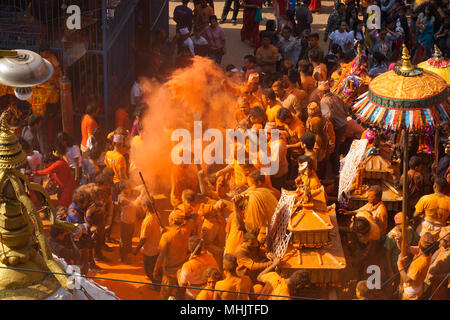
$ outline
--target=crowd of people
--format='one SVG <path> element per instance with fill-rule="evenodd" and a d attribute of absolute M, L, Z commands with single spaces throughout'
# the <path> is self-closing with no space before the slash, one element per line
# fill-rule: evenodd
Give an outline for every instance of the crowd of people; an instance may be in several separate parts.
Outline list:
<path fill-rule="evenodd" d="M 194 1 L 194 11 L 189 8 L 189 0 L 184 0 L 175 10 L 176 36 L 170 42 L 162 30 L 155 31 L 150 60 L 144 62 L 155 81 L 164 82 L 174 69 L 188 66 L 196 55 L 208 57 L 220 65 L 223 56 L 233 49 L 226 46 L 226 35 L 220 24 L 225 23 L 232 2 L 234 6 L 232 22 L 236 24 L 240 5 L 244 12 L 241 39 L 254 47 L 254 53 L 244 56 L 242 69 L 231 64 L 224 68 L 228 77 L 222 84 L 227 93 L 235 97 L 236 104 L 223 112 L 234 114 L 235 130 L 279 129 L 280 134 L 272 137 L 268 131 L 269 148 L 279 156 L 279 170 L 275 175 L 265 176 L 262 164 L 235 163 L 220 167 L 189 164 L 172 165 L 170 201 L 173 208 L 168 218 L 169 225 L 162 225 L 154 200 L 142 185 L 130 179 L 130 172 L 134 170 L 129 151 L 142 143 L 143 119 L 146 108 L 142 90 L 138 81 L 132 86 L 130 106 L 115 111 L 115 130 L 108 134 L 96 121 L 100 109 L 95 103 L 89 104 L 81 121 L 81 143 L 77 144 L 65 131 L 57 134 L 52 152 L 45 153 L 38 138 L 43 119 L 38 115 L 31 115 L 21 133 L 20 142 L 29 162 L 22 170 L 33 182 L 44 184 L 47 192 L 55 198 L 59 218 L 80 226 L 78 234 L 73 235 L 52 227 L 49 236 L 53 252 L 71 264 L 79 265 L 83 274 L 103 271 L 96 262 L 110 263 L 107 252 L 114 250 L 110 244 L 119 244 L 121 263 L 130 264 L 129 255 L 141 255 L 145 272 L 150 281 L 172 286 L 149 286 L 154 290 L 159 290 L 161 298 L 209 300 L 289 299 L 301 289 L 312 287 L 310 271 L 303 268 L 284 278 L 277 270 L 283 260 L 266 251 L 267 229 L 283 189 L 296 190 L 306 185 L 313 190 L 324 188 L 330 200 L 337 192 L 341 158 L 346 155 L 353 140 L 367 137 L 368 131 L 351 118 L 348 104 L 331 91 L 335 72 L 357 56 L 356 40 L 368 58 L 368 75 L 375 76 L 385 72 L 400 59 L 400 43 L 406 43 L 418 63 L 431 55 L 434 43 L 448 57 L 448 8 L 441 1 L 433 0 L 414 10 L 401 0 L 380 1 L 382 16 L 380 29 L 367 30 L 367 3 L 335 2 L 335 9 L 328 20 L 323 40 L 330 45 L 324 51 L 320 44 L 320 34 L 311 32 L 313 21 L 311 13 L 320 10 L 320 1 L 309 2 L 275 1 L 277 20 L 266 20 L 266 30 L 260 31 L 262 0 L 227 1 L 220 22 L 214 12 L 214 1 Z M 403 213 L 388 212 L 383 202 L 380 185 L 370 186 L 367 205 L 353 211 L 338 209 L 338 220 L 352 215 L 351 223 L 339 229 L 355 237 L 343 237 L 347 263 L 352 272 L 347 282 L 354 282 L 354 290 L 347 298 L 367 299 L 386 298 L 410 299 L 447 298 L 449 263 L 450 155 L 449 124 L 441 130 L 438 167 L 430 156 L 419 152 L 419 137 L 411 134 L 408 179 L 408 211 L 407 256 L 400 255 Z M 383 280 L 392 278 L 388 286 L 378 290 L 368 290 L 364 268 L 371 260 L 382 266 Z M 395 149 L 399 138 L 372 131 L 378 140 Z M 112 231 L 114 224 L 120 224 L 120 240 L 113 239 Z M 42 199 L 32 194 L 33 203 L 40 208 Z M 301 174 L 306 167 L 310 171 L 306 181 Z M 134 246 L 132 239 L 138 230 L 139 242 Z"/>

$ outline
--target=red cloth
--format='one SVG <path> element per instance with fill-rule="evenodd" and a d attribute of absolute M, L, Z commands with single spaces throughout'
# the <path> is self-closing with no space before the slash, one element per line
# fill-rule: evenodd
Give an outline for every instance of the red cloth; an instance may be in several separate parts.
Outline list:
<path fill-rule="evenodd" d="M 36 172 L 37 175 L 51 175 L 52 173 L 53 177 L 60 187 L 62 191 L 60 198 L 58 200 L 57 206 L 69 207 L 72 202 L 72 197 L 73 193 L 77 187 L 76 182 L 73 177 L 72 172 L 69 166 L 66 161 L 62 160 L 58 160 L 47 168 Z"/>
<path fill-rule="evenodd" d="M 260 23 L 255 21 L 256 13 L 257 10 L 254 8 L 244 8 L 243 19 L 243 26 L 241 30 L 241 40 L 243 41 L 248 40 L 255 47 L 259 47 L 260 40 L 259 37 L 259 27 Z M 244 0 L 243 4 L 254 5 L 258 5 L 260 9 L 262 6 L 263 0 Z"/>
<path fill-rule="evenodd" d="M 278 5 L 279 9 L 279 16 L 283 16 L 287 13 L 286 12 L 288 5 L 288 0 L 275 0 L 275 5 Z M 276 6 L 275 7 L 276 9 Z"/>
<path fill-rule="evenodd" d="M 309 6 L 309 9 L 312 11 L 319 11 L 321 8 L 321 0 L 311 0 L 311 2 Z"/>

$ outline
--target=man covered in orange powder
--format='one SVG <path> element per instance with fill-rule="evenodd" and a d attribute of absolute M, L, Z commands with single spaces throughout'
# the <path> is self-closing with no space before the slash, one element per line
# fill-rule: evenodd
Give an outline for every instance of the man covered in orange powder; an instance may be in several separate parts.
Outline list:
<path fill-rule="evenodd" d="M 275 122 L 278 111 L 279 110 L 283 107 L 277 99 L 274 90 L 273 90 L 269 88 L 264 90 L 262 96 L 263 107 L 266 108 L 266 114 L 268 123 L 269 122 Z"/>
<path fill-rule="evenodd" d="M 290 296 L 294 296 L 295 290 L 306 286 L 310 284 L 310 274 L 308 270 L 303 269 L 295 271 L 289 278 L 283 278 L 276 272 L 271 271 L 278 266 L 281 261 L 281 259 L 275 257 L 271 265 L 265 269 L 257 276 L 257 281 L 265 284 L 260 294 L 270 295 L 274 295 L 270 297 L 262 295 L 258 297 L 258 300 L 291 300 Z"/>
<path fill-rule="evenodd" d="M 195 192 L 197 191 L 199 182 L 198 179 L 198 170 L 196 164 L 187 164 L 181 163 L 172 167 L 171 172 L 171 191 L 170 198 L 171 204 L 175 207 L 182 203 L 181 196 L 183 191 L 187 189 L 193 190 Z"/>
<path fill-rule="evenodd" d="M 306 130 L 315 134 L 316 136 L 316 144 L 314 148 L 317 156 L 318 166 L 318 171 L 321 176 L 326 172 L 326 164 L 334 150 L 335 146 L 335 135 L 334 131 L 333 126 L 330 120 L 322 116 L 319 105 L 315 102 L 311 102 L 307 107 L 308 117 L 306 124 Z"/>
<path fill-rule="evenodd" d="M 206 250 L 212 254 L 216 260 L 218 266 L 222 267 L 222 261 L 225 244 L 225 225 L 226 223 L 224 217 L 218 212 L 226 206 L 226 204 L 223 200 L 219 200 L 208 210 L 204 213 L 203 217 L 204 219 L 201 230 L 201 236 L 204 242 L 204 246 Z"/>
<path fill-rule="evenodd" d="M 243 97 L 239 97 L 237 104 L 237 108 L 235 109 L 234 116 L 237 124 L 241 123 L 240 122 L 245 120 L 249 118 L 250 114 L 250 105 L 248 101 L 244 98 Z"/>
<path fill-rule="evenodd" d="M 292 112 L 285 108 L 281 108 L 278 112 L 276 121 L 277 125 L 285 127 L 289 134 L 289 143 L 287 147 L 288 150 L 294 149 L 295 150 L 301 148 L 301 143 L 300 141 L 301 137 L 305 131 L 305 127 L 303 122 L 295 115 L 291 113 Z"/>
<path fill-rule="evenodd" d="M 222 276 L 218 269 L 214 268 L 208 268 L 204 273 L 203 277 L 206 282 L 206 284 L 201 292 L 197 295 L 196 300 L 214 300 L 214 291 L 213 291 L 215 287 L 217 282 L 222 279 Z"/>
<path fill-rule="evenodd" d="M 209 268 L 218 268 L 217 262 L 212 255 L 204 251 L 203 248 L 202 239 L 198 236 L 191 236 L 189 239 L 189 250 L 190 254 L 189 260 L 184 263 L 182 267 L 178 272 L 178 284 L 181 286 L 198 287 L 200 288 L 206 285 L 203 276 L 205 271 Z M 189 299 L 195 300 L 200 291 L 193 289 L 186 289 L 186 298 Z"/>
<path fill-rule="evenodd" d="M 253 293 L 253 284 L 251 280 L 248 276 L 243 276 L 241 277 L 236 274 L 236 270 L 238 265 L 237 260 L 235 256 L 230 254 L 225 254 L 223 260 L 224 280 L 216 282 L 215 290 L 234 291 L 241 292 L 243 293 L 226 292 L 218 291 L 214 292 L 214 300 L 249 300 L 249 295 L 246 293 Z"/>
<path fill-rule="evenodd" d="M 181 211 L 177 211 L 173 218 L 172 224 L 167 232 L 163 234 L 159 243 L 159 255 L 156 262 L 153 273 L 153 279 L 161 279 L 161 284 L 172 285 L 178 285 L 177 272 L 188 259 L 188 237 L 184 228 L 182 227 L 185 222 L 184 216 Z M 162 299 L 166 299 L 170 296 L 175 296 L 178 298 L 182 298 L 182 291 L 176 288 L 168 287 L 161 287 L 160 295 Z"/>

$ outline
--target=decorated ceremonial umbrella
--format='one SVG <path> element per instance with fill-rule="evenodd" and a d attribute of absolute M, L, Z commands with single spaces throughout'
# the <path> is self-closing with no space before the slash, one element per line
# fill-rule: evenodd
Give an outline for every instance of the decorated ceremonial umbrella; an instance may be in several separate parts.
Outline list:
<path fill-rule="evenodd" d="M 438 74 L 446 81 L 449 86 L 450 82 L 450 60 L 442 56 L 442 54 L 437 45 L 435 45 L 434 48 L 435 51 L 432 58 L 418 64 L 420 68 L 431 71 Z"/>
<path fill-rule="evenodd" d="M 407 191 L 406 193 L 408 164 L 407 139 L 408 133 L 424 133 L 432 129 L 438 129 L 444 122 L 449 121 L 449 99 L 447 82 L 437 74 L 417 67 L 411 64 L 409 52 L 403 44 L 402 65 L 378 76 L 370 82 L 368 92 L 360 96 L 352 108 L 353 116 L 365 127 L 375 127 L 396 132 L 404 132 L 403 183 L 403 220 L 402 254 L 405 254 L 406 244 Z"/>

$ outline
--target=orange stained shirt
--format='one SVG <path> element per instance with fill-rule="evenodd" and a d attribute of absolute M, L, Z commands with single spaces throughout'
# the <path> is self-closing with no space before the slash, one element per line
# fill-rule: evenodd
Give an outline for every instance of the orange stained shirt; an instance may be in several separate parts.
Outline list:
<path fill-rule="evenodd" d="M 409 294 L 403 291 L 403 297 L 409 300 L 417 300 L 422 295 L 423 291 L 423 283 L 426 277 L 431 261 L 432 256 L 430 255 L 428 256 L 423 254 L 421 255 L 416 255 L 413 260 L 408 269 L 407 276 L 407 280 L 403 287 L 410 287 L 415 288 L 415 294 Z"/>
<path fill-rule="evenodd" d="M 253 293 L 253 285 L 251 279 L 247 276 L 240 277 L 234 276 L 230 276 L 223 280 L 216 283 L 215 289 L 220 290 L 226 290 L 244 292 L 248 292 Z M 221 298 L 218 300 L 249 300 L 249 295 L 245 293 L 216 292 L 216 295 Z"/>
<path fill-rule="evenodd" d="M 316 86 L 316 82 L 312 76 L 304 74 L 302 74 L 301 77 L 301 83 L 302 87 L 306 92 L 309 95 L 313 92 Z"/>
<path fill-rule="evenodd" d="M 122 108 L 120 108 L 116 110 L 115 115 L 115 128 L 122 127 L 128 130 L 132 129 L 131 128 L 131 122 L 128 113 Z"/>
<path fill-rule="evenodd" d="M 159 243 L 159 247 L 160 253 L 165 255 L 165 262 L 164 264 L 165 274 L 175 276 L 178 269 L 187 261 L 189 257 L 188 252 L 188 237 L 185 232 L 182 228 L 178 226 L 174 226 L 164 233 L 161 238 Z"/>
<path fill-rule="evenodd" d="M 234 212 L 230 214 L 230 215 L 227 222 L 226 229 L 227 236 L 226 238 L 224 254 L 228 254 L 227 253 L 235 255 L 236 253 L 237 248 L 243 243 L 243 231 L 238 229 L 238 225 L 236 219 L 236 213 Z"/>
<path fill-rule="evenodd" d="M 265 283 L 270 285 L 272 287 L 272 291 L 269 293 L 273 295 L 284 296 L 291 296 L 288 285 L 286 283 L 285 279 L 281 277 L 278 273 L 274 272 L 270 272 L 261 276 L 261 280 Z M 290 298 L 278 297 L 269 297 L 269 300 L 291 300 Z"/>
<path fill-rule="evenodd" d="M 291 123 L 289 125 L 285 125 L 285 126 L 288 131 L 289 135 L 291 138 L 290 144 L 295 144 L 291 142 L 293 140 L 298 142 L 305 131 L 305 126 L 303 122 L 295 115 L 293 115 L 293 119 Z"/>
<path fill-rule="evenodd" d="M 279 111 L 282 107 L 284 107 L 279 104 L 278 103 L 271 107 L 269 105 L 266 110 L 267 122 L 276 122 L 278 110 Z"/>
<path fill-rule="evenodd" d="M 245 119 L 247 119 L 248 115 L 244 114 L 240 109 L 241 108 L 236 108 L 234 113 L 234 117 L 236 121 L 237 123 L 238 121 L 238 123 Z"/>
<path fill-rule="evenodd" d="M 197 295 L 196 300 L 214 300 L 214 291 L 208 290 L 203 290 Z"/>
<path fill-rule="evenodd" d="M 206 269 L 210 268 L 214 268 L 219 269 L 216 261 L 212 255 L 207 253 L 197 255 L 185 262 L 179 272 L 178 282 L 180 285 L 195 286 L 201 287 L 205 284 L 205 280 L 203 279 L 203 275 Z M 195 298 L 200 292 L 200 288 L 199 290 L 191 289 L 187 289 L 187 292 Z"/>
<path fill-rule="evenodd" d="M 183 191 L 187 189 L 191 189 L 192 191 L 197 192 L 198 184 L 198 171 L 196 165 L 190 164 L 192 165 L 174 165 L 171 171 L 171 194 L 170 199 L 173 206 L 176 206 L 182 202 L 181 196 Z"/>
<path fill-rule="evenodd" d="M 112 150 L 114 151 L 110 151 L 106 152 L 105 156 L 105 160 L 104 162 L 106 166 L 110 168 L 114 171 L 114 175 L 113 182 L 117 183 L 121 181 L 121 174 L 124 179 L 127 179 L 127 166 L 125 157 L 120 153 L 120 152 Z"/>
<path fill-rule="evenodd" d="M 222 251 L 225 245 L 225 224 L 223 218 L 216 217 L 209 219 L 204 219 L 201 230 L 202 240 L 203 238 L 205 246 L 209 251 L 208 247 L 213 246 L 212 250 L 218 250 Z"/>
<path fill-rule="evenodd" d="M 86 144 L 90 134 L 93 133 L 91 132 L 99 126 L 93 117 L 87 114 L 85 114 L 82 119 L 81 122 L 81 130 L 82 138 L 81 145 L 86 148 Z"/>
<path fill-rule="evenodd" d="M 359 209 L 357 210 L 360 211 L 367 211 L 371 212 L 372 216 L 379 227 L 382 236 L 386 235 L 387 231 L 388 223 L 388 212 L 386 208 L 386 207 L 382 201 L 381 201 L 375 205 L 368 203 Z"/>
<path fill-rule="evenodd" d="M 142 223 L 141 228 L 140 238 L 146 240 L 142 249 L 142 253 L 146 256 L 154 256 L 158 254 L 159 250 L 158 248 L 161 237 L 161 232 L 160 227 L 155 214 L 147 214 Z"/>
<path fill-rule="evenodd" d="M 421 197 L 415 207 L 417 213 L 425 213 L 425 220 L 427 220 L 444 225 L 449 216 L 450 210 L 450 197 L 445 195 L 440 196 L 436 194 L 429 194 Z"/>

